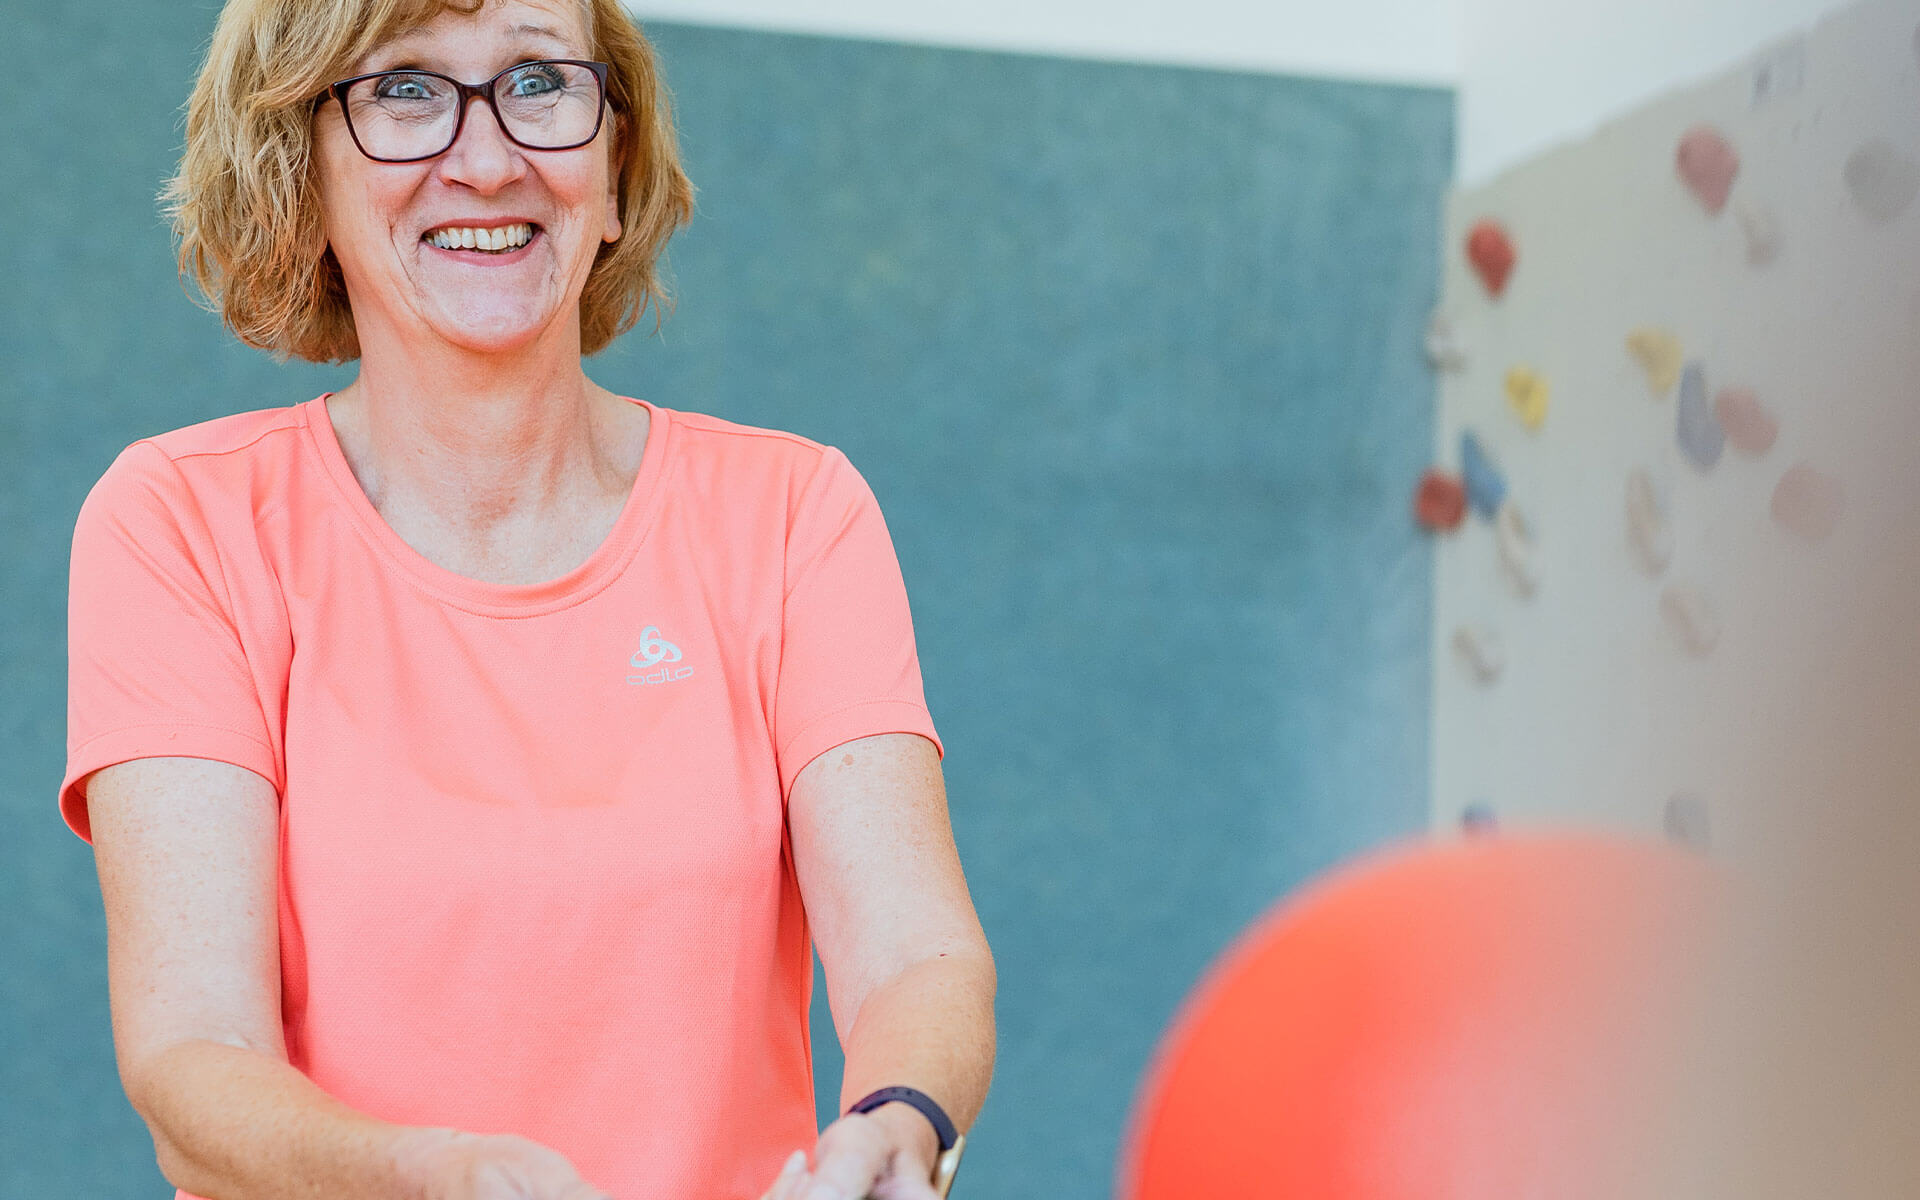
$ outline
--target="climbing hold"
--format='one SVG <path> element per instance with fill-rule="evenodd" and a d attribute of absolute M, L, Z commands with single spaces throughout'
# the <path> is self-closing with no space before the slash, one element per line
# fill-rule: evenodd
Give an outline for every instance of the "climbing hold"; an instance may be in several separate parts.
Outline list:
<path fill-rule="evenodd" d="M 1550 398 L 1549 385 L 1543 376 L 1526 366 L 1513 366 L 1505 376 L 1505 389 L 1509 404 L 1523 425 L 1530 431 L 1536 431 L 1544 421 Z"/>
<path fill-rule="evenodd" d="M 1770 209 L 1744 201 L 1734 206 L 1745 239 L 1747 262 L 1756 267 L 1769 265 L 1777 258 L 1781 248 L 1782 238 L 1777 219 Z"/>
<path fill-rule="evenodd" d="M 1792 533 L 1810 542 L 1823 541 L 1835 528 L 1844 509 L 1844 493 L 1838 481 L 1803 462 L 1789 468 L 1776 485 L 1771 502 L 1771 512 L 1775 520 Z"/>
<path fill-rule="evenodd" d="M 1530 598 L 1538 588 L 1538 577 L 1533 558 L 1533 534 L 1530 526 L 1517 504 L 1510 498 L 1500 505 L 1495 520 L 1496 553 L 1504 574 L 1516 594 L 1522 598 Z"/>
<path fill-rule="evenodd" d="M 1844 168 L 1845 182 L 1857 207 L 1872 223 L 1887 223 L 1899 216 L 1920 192 L 1920 166 L 1883 139 L 1874 139 L 1862 145 L 1849 156 Z"/>
<path fill-rule="evenodd" d="M 1466 489 L 1459 477 L 1436 468 L 1429 468 L 1422 476 L 1416 489 L 1414 505 L 1414 513 L 1418 523 L 1429 530 L 1450 531 L 1461 525 L 1467 505 Z"/>
<path fill-rule="evenodd" d="M 1705 594 L 1696 587 L 1675 583 L 1664 589 L 1661 595 L 1661 609 L 1668 626 L 1685 650 L 1694 657 L 1704 657 L 1711 653 L 1719 640 L 1720 628 L 1717 612 Z"/>
<path fill-rule="evenodd" d="M 1491 219 L 1484 219 L 1471 227 L 1466 242 L 1466 256 L 1491 296 L 1499 297 L 1503 292 L 1517 257 L 1515 248 L 1509 235 L 1501 224 Z"/>
<path fill-rule="evenodd" d="M 1731 387 L 1720 390 L 1715 399 L 1714 412 L 1728 444 L 1740 452 L 1751 455 L 1762 455 L 1773 446 L 1778 434 L 1778 422 L 1751 390 L 1746 388 Z"/>
<path fill-rule="evenodd" d="M 1462 476 L 1468 503 L 1474 512 L 1484 519 L 1492 520 L 1507 495 L 1507 484 L 1505 478 L 1474 432 L 1466 429 L 1461 436 Z"/>
<path fill-rule="evenodd" d="M 1739 155 L 1719 131 L 1708 125 L 1698 125 L 1687 131 L 1680 140 L 1676 153 L 1676 169 L 1683 182 L 1710 215 L 1717 215 L 1723 210 L 1739 167 Z"/>
<path fill-rule="evenodd" d="M 1626 518 L 1627 538 L 1637 565 L 1649 576 L 1657 577 L 1667 568 L 1672 556 L 1672 530 L 1665 498 L 1645 469 L 1637 467 L 1628 474 L 1626 486 Z"/>
<path fill-rule="evenodd" d="M 1462 831 L 1469 835 L 1487 835 L 1497 832 L 1497 818 L 1492 806 L 1483 801 L 1476 801 L 1467 805 L 1462 811 L 1460 821 Z"/>
<path fill-rule="evenodd" d="M 1663 827 L 1668 837 L 1677 844 L 1702 852 L 1709 850 L 1710 833 L 1709 814 L 1704 798 L 1690 792 L 1678 792 L 1668 799 L 1663 814 Z"/>
<path fill-rule="evenodd" d="M 1474 682 L 1482 686 L 1491 685 L 1504 672 L 1505 662 L 1504 648 L 1498 634 L 1482 626 L 1461 626 L 1455 630 L 1452 640 L 1454 652 Z"/>
<path fill-rule="evenodd" d="M 1697 361 L 1687 364 L 1680 381 L 1677 411 L 1677 438 L 1681 450 L 1694 465 L 1703 470 L 1711 469 L 1721 457 L 1726 438 L 1713 409 L 1707 400 L 1704 369 Z"/>
<path fill-rule="evenodd" d="M 1683 358 L 1683 349 L 1678 339 L 1668 331 L 1654 327 L 1639 327 L 1628 333 L 1626 344 L 1630 354 L 1637 360 L 1645 372 L 1651 393 L 1657 399 L 1663 398 L 1672 390 L 1680 375 Z"/>
<path fill-rule="evenodd" d="M 1460 342 L 1449 317 L 1444 312 L 1436 311 L 1430 320 L 1425 341 L 1426 355 L 1431 366 L 1440 371 L 1457 372 L 1465 369 L 1467 362 L 1464 346 Z"/>

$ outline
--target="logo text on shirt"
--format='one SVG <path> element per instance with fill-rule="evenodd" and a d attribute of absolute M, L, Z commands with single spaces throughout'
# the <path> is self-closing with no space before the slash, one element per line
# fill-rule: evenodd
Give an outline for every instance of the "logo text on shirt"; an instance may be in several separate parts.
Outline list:
<path fill-rule="evenodd" d="M 672 665 L 680 662 L 683 656 L 678 646 L 662 637 L 657 627 L 648 625 L 641 632 L 639 649 L 630 657 L 630 665 L 637 673 L 627 675 L 626 680 L 630 685 L 648 685 L 674 682 L 686 678 L 695 672 L 692 666 L 678 667 Z"/>

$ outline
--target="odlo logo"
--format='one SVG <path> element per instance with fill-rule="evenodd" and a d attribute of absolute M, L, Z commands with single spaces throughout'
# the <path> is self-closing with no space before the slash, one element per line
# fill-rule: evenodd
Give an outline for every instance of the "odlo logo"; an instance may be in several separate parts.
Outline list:
<path fill-rule="evenodd" d="M 630 664 L 638 673 L 628 675 L 626 681 L 633 685 L 646 685 L 668 683 L 683 679 L 694 673 L 694 668 L 671 666 L 681 661 L 683 652 L 674 644 L 661 637 L 656 626 L 647 626 L 642 630 L 639 649 L 631 656 Z"/>

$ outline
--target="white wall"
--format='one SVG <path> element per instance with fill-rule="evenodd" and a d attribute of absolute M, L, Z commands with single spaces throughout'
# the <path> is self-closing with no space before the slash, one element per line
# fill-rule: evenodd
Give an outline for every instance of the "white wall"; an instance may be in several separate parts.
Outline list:
<path fill-rule="evenodd" d="M 1920 201 L 1889 222 L 1869 219 L 1849 196 L 1847 163 L 1858 147 L 1879 139 L 1920 163 L 1920 0 L 1865 0 L 1831 16 L 1803 41 L 1801 87 L 1754 103 L 1753 61 L 1616 118 L 1591 138 L 1562 146 L 1450 198 L 1442 299 L 1466 348 L 1468 369 L 1442 377 L 1435 459 L 1457 467 L 1459 431 L 1470 426 L 1490 445 L 1536 535 L 1537 594 L 1524 599 L 1502 580 L 1492 528 L 1477 519 L 1439 541 L 1436 556 L 1432 776 L 1434 825 L 1450 829 L 1468 803 L 1487 802 L 1507 825 L 1590 823 L 1657 831 L 1669 796 L 1690 793 L 1710 808 L 1717 848 L 1750 847 L 1758 831 L 1805 824 L 1817 839 L 1845 823 L 1849 802 L 1920 779 L 1920 536 Z M 1683 459 L 1677 446 L 1675 396 L 1654 397 L 1624 343 L 1634 327 L 1667 327 L 1704 368 L 1709 395 L 1730 384 L 1751 388 L 1779 419 L 1778 444 L 1757 457 L 1731 448 L 1707 471 Z M 1848 508 L 1828 541 L 1808 545 L 1770 516 L 1776 484 L 1800 460 L 1844 481 Z M 1720 127 L 1743 158 L 1726 211 L 1709 216 L 1675 179 L 1674 152 L 1682 133 L 1699 121 Z M 1626 476 L 1639 466 L 1666 488 L 1673 536 L 1672 563 L 1655 579 L 1636 567 L 1626 536 Z M 1504 296 L 1492 300 L 1468 270 L 1460 247 L 1467 227 L 1490 215 L 1511 229 L 1519 260 Z M 1719 611 L 1720 640 L 1707 657 L 1690 656 L 1664 622 L 1660 593 L 1671 582 L 1697 587 Z M 1454 658 L 1453 632 L 1466 625 L 1490 627 L 1506 644 L 1506 673 L 1479 687 Z M 1553 398 L 1543 426 L 1530 431 L 1509 411 L 1502 380 L 1523 363 L 1549 378 Z M 1764 266 L 1748 261 L 1741 209 L 1770 211 L 1782 236 L 1778 259 Z"/>
<path fill-rule="evenodd" d="M 897 0 L 628 0 L 638 17 L 985 49 L 1450 86 L 1457 75 L 1459 55 L 1454 0 L 1078 0 L 976 0 L 970 3 L 901 3 Z"/>
<path fill-rule="evenodd" d="M 1504 169 L 1669 89 L 1712 75 L 1763 44 L 1803 28 L 1844 0 L 1202 0 L 981 0 L 968 4 L 902 4 L 894 0 L 628 0 L 636 15 L 668 20 L 1025 52 L 1458 87 L 1458 174 L 1463 185 L 1474 186 Z"/>
<path fill-rule="evenodd" d="M 1674 88 L 1718 73 L 1759 47 L 1803 29 L 1845 0 L 1457 0 L 1460 53 L 1456 175 L 1462 186 L 1476 186 L 1498 172 L 1559 143 L 1586 134 L 1598 124 Z"/>

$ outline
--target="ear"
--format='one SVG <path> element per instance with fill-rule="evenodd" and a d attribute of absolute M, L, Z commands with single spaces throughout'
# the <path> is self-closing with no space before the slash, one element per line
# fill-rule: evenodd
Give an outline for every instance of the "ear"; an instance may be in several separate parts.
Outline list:
<path fill-rule="evenodd" d="M 613 243 L 618 241 L 623 232 L 620 207 L 620 192 L 626 147 L 623 132 L 623 120 L 617 112 L 614 116 L 613 144 L 610 156 L 608 185 L 603 242 Z"/>

